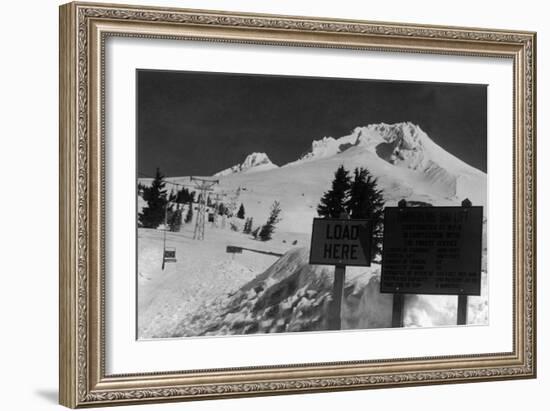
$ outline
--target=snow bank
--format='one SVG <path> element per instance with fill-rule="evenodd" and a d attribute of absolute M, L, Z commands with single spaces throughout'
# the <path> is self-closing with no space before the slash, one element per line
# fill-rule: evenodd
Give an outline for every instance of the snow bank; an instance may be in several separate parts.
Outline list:
<path fill-rule="evenodd" d="M 308 265 L 308 247 L 292 249 L 261 274 L 224 299 L 206 304 L 184 319 L 176 328 L 171 337 L 312 331 L 328 330 L 327 322 L 333 281 L 333 267 Z M 391 323 L 393 296 L 389 294 L 380 294 L 380 266 L 374 263 L 371 267 L 349 268 L 346 277 L 342 310 L 342 329 L 390 328 Z M 456 325 L 457 296 L 448 296 L 407 295 L 405 301 L 405 313 L 404 322 L 406 327 L 416 327 Z M 485 272 L 483 276 L 482 296 L 469 298 L 469 324 L 486 324 L 488 320 L 487 313 L 487 282 Z"/>

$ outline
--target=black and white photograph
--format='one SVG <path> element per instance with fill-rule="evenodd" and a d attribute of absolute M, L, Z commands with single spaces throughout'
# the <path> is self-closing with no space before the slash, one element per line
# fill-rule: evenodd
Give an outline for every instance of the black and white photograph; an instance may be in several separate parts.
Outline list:
<path fill-rule="evenodd" d="M 137 270 L 136 337 L 141 340 L 279 333 L 344 331 L 402 327 L 480 326 L 488 324 L 487 213 L 487 85 L 467 84 L 138 69 L 136 75 L 136 172 Z"/>

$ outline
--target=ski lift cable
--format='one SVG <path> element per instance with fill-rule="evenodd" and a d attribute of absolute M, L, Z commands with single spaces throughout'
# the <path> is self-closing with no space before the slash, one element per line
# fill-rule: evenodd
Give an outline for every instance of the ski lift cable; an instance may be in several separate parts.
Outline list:
<path fill-rule="evenodd" d="M 165 180 L 164 183 L 169 184 L 176 186 L 187 187 L 195 188 L 195 186 L 194 184 L 190 184 L 176 183 L 171 181 Z M 138 172 L 139 175 L 144 178 L 150 178 L 154 179 L 156 177 L 152 176 L 151 176 L 141 172 Z"/>
<path fill-rule="evenodd" d="M 195 184 L 176 183 L 165 179 L 164 183 L 169 184 L 176 186 L 182 187 L 186 187 L 190 188 L 197 189 L 197 185 Z M 152 179 L 156 178 L 152 176 L 145 173 L 139 172 L 138 173 L 139 175 L 144 178 L 154 178 Z M 217 182 L 220 180 L 212 180 L 202 179 L 209 182 Z M 193 180 L 197 180 L 199 178 L 191 176 L 192 181 Z M 219 195 L 224 196 L 228 195 L 227 194 L 222 192 L 223 193 L 219 193 Z M 210 189 L 206 191 L 214 191 L 216 190 Z M 217 192 L 214 192 L 214 194 L 218 194 Z"/>

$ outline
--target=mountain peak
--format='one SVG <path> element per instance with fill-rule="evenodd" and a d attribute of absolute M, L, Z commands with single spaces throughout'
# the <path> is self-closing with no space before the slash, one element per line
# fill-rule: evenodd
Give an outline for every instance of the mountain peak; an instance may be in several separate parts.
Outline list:
<path fill-rule="evenodd" d="M 424 167 L 426 162 L 431 157 L 429 154 L 430 148 L 438 147 L 419 126 L 409 122 L 390 124 L 381 123 L 355 129 L 354 131 L 358 133 L 358 144 L 369 147 L 374 152 L 382 159 L 391 164 L 414 170 Z"/>
<path fill-rule="evenodd" d="M 425 137 L 429 139 L 419 126 L 409 122 L 401 122 L 403 123 L 387 124 L 385 123 L 373 124 L 363 127 L 355 127 L 350 134 L 339 138 L 325 137 L 319 140 L 314 140 L 309 151 L 300 157 L 299 162 L 315 160 L 336 155 L 356 146 L 360 146 L 380 155 L 377 148 L 380 144 L 385 144 L 398 145 L 404 149 L 417 150 L 421 150 L 422 141 Z M 385 160 L 389 162 L 393 161 L 388 155 Z M 381 147 L 382 154 L 385 155 L 384 147 Z"/>
<path fill-rule="evenodd" d="M 243 162 L 216 173 L 215 176 L 225 176 L 238 173 L 251 172 L 273 169 L 279 167 L 271 162 L 271 161 L 266 153 L 253 152 L 247 156 Z"/>

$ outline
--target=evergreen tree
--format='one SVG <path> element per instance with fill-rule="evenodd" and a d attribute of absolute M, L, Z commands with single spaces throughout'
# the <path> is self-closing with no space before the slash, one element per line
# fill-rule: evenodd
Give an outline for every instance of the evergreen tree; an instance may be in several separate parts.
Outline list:
<path fill-rule="evenodd" d="M 193 216 L 193 203 L 191 200 L 188 204 L 188 210 L 186 214 L 185 221 L 185 223 L 189 223 L 192 222 Z"/>
<path fill-rule="evenodd" d="M 270 214 L 267 221 L 265 225 L 263 225 L 258 235 L 261 241 L 267 241 L 271 239 L 272 235 L 275 230 L 275 226 L 281 219 L 280 215 L 281 211 L 280 204 L 278 201 L 274 201 L 271 207 Z"/>
<path fill-rule="evenodd" d="M 187 203 L 194 200 L 194 192 L 190 192 L 189 190 L 184 187 L 185 188 L 183 188 L 177 192 L 176 199 L 177 202 L 182 204 Z"/>
<path fill-rule="evenodd" d="M 143 197 L 144 194 L 147 189 L 147 187 L 143 184 L 140 182 L 138 182 L 138 195 L 139 195 Z"/>
<path fill-rule="evenodd" d="M 143 198 L 147 203 L 147 204 L 138 215 L 138 222 L 141 227 L 156 228 L 165 221 L 165 207 L 167 202 L 164 177 L 160 172 L 159 168 L 157 168 L 155 177 L 150 187 L 144 190 Z"/>
<path fill-rule="evenodd" d="M 176 197 L 176 202 L 179 203 L 184 203 L 186 202 L 184 198 L 185 194 L 184 193 L 185 188 L 184 188 L 180 190 L 177 190 Z"/>
<path fill-rule="evenodd" d="M 178 203 L 178 207 L 174 210 L 170 209 L 168 223 L 170 231 L 175 232 L 179 232 L 182 224 L 182 211 Z"/>
<path fill-rule="evenodd" d="M 225 212 L 227 216 L 232 217 L 236 214 L 238 201 L 240 195 L 241 189 L 242 188 L 238 187 L 233 194 L 229 197 L 228 204 L 225 205 Z"/>
<path fill-rule="evenodd" d="M 324 193 L 317 208 L 317 211 L 320 217 L 329 218 L 339 218 L 342 212 L 347 211 L 345 206 L 348 200 L 348 195 L 350 187 L 350 183 L 351 179 L 347 170 L 341 165 L 334 174 L 334 178 L 332 182 L 332 186 L 330 190 Z"/>
<path fill-rule="evenodd" d="M 245 234 L 250 234 L 252 230 L 253 219 L 254 218 L 250 217 L 246 219 L 245 222 L 243 230 L 244 235 Z"/>
<path fill-rule="evenodd" d="M 258 239 L 259 234 L 262 227 L 260 226 L 256 227 L 252 232 L 252 235 L 254 239 Z"/>
<path fill-rule="evenodd" d="M 173 189 L 172 188 L 168 197 L 168 201 L 174 203 L 172 202 L 176 202 L 177 197 L 176 196 L 176 192 L 175 194 Z"/>
<path fill-rule="evenodd" d="M 246 218 L 245 217 L 245 212 L 244 205 L 241 203 L 240 207 L 237 213 L 237 218 L 242 219 Z"/>
<path fill-rule="evenodd" d="M 355 168 L 353 179 L 350 185 L 349 193 L 349 197 L 345 204 L 346 209 L 351 219 L 367 219 L 371 221 L 372 233 L 372 249 L 371 251 L 373 259 L 377 259 L 381 255 L 383 235 L 383 226 L 384 200 L 382 190 L 378 189 L 376 177 L 375 179 L 366 168 Z"/>

